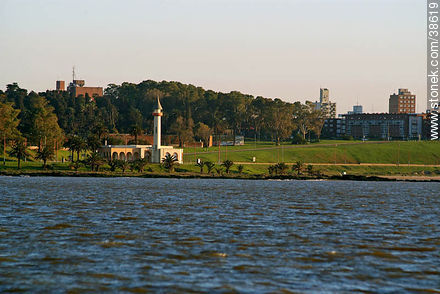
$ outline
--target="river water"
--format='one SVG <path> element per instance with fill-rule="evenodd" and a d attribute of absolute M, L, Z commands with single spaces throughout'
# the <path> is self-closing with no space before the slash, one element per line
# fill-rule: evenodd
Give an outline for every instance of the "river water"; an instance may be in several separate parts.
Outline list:
<path fill-rule="evenodd" d="M 281 181 L 181 179 L 99 178 L 0 177 L 0 291 L 57 292 L 61 293 L 106 292 L 225 292 L 260 293 L 271 292 L 368 292 L 399 293 L 425 291 L 440 291 L 440 183 L 432 183 L 321 181 Z"/>

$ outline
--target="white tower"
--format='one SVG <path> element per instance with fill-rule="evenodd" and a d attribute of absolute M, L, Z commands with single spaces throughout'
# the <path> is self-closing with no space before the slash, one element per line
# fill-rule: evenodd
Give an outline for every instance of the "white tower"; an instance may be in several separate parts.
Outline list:
<path fill-rule="evenodd" d="M 162 107 L 160 103 L 159 97 L 157 97 L 157 104 L 156 108 L 153 113 L 154 119 L 154 137 L 153 150 L 155 151 L 160 149 L 161 147 L 161 116 L 163 115 L 162 111 Z"/>

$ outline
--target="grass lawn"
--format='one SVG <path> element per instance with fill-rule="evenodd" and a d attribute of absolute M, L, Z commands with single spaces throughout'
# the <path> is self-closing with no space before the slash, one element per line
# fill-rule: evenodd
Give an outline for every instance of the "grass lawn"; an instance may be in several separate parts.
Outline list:
<path fill-rule="evenodd" d="M 324 166 L 313 166 L 314 170 L 327 175 L 338 175 L 345 173 L 355 175 L 439 175 L 439 167 L 421 166 L 408 166 L 408 164 L 435 165 L 440 164 L 440 143 L 427 141 L 415 142 L 371 142 L 367 143 L 348 141 L 323 141 L 317 144 L 301 145 L 292 145 L 288 144 L 276 146 L 269 142 L 257 142 L 257 149 L 252 142 L 243 146 L 221 146 L 220 151 L 220 161 L 227 159 L 234 161 L 235 163 L 231 170 L 232 175 L 238 175 L 237 165 L 244 162 L 243 176 L 267 175 L 269 165 L 278 162 L 294 163 L 300 161 L 307 163 L 326 163 L 331 164 Z M 211 147 L 207 151 L 198 147 L 196 155 L 190 153 L 195 148 L 185 148 L 184 164 L 176 167 L 176 173 L 199 174 L 200 170 L 194 163 L 196 158 L 214 162 L 216 169 L 220 167 L 218 160 L 218 147 Z M 69 158 L 69 151 L 58 151 L 58 161 L 47 162 L 51 166 L 49 171 L 62 171 L 67 172 L 72 171 L 69 162 L 62 163 L 61 158 Z M 26 161 L 22 161 L 22 171 L 38 173 L 42 171 L 42 162 L 32 159 L 36 152 L 31 151 L 32 157 Z M 4 166 L 0 157 L 0 171 L 17 171 L 17 162 L 15 158 L 6 157 L 6 162 Z M 145 174 L 166 175 L 167 173 L 159 164 L 149 164 L 145 169 Z M 138 176 L 143 174 L 127 170 L 124 174 L 119 170 L 111 173 L 108 165 L 103 165 L 101 171 L 110 175 L 128 175 Z M 344 164 L 373 163 L 395 164 L 399 161 L 399 166 L 380 166 L 348 165 Z M 86 173 L 91 172 L 89 168 L 81 166 L 78 171 Z M 255 155 L 257 164 L 253 164 L 252 159 Z M 330 165 L 337 162 L 339 165 Z M 292 169 L 289 165 L 289 174 Z M 208 172 L 205 166 L 204 173 Z"/>
<path fill-rule="evenodd" d="M 242 146 L 221 146 L 219 151 L 219 147 L 209 147 L 208 151 L 197 148 L 197 153 L 194 155 L 194 148 L 185 148 L 184 153 L 184 162 L 193 163 L 198 158 L 206 161 L 219 162 L 219 157 L 221 162 L 227 159 L 237 162 L 251 163 L 253 157 L 256 157 L 256 162 L 265 163 L 272 163 L 281 162 L 292 163 L 298 161 L 309 163 L 341 163 L 339 164 L 351 163 L 355 164 L 362 163 L 381 163 L 394 164 L 398 163 L 403 164 L 440 164 L 440 143 L 428 141 L 382 142 L 371 142 L 335 141 L 323 141 L 317 144 L 301 145 L 285 145 L 277 146 L 262 143 L 255 148 L 255 145 L 249 144 Z M 329 146 L 321 146 L 326 144 L 332 144 Z"/>

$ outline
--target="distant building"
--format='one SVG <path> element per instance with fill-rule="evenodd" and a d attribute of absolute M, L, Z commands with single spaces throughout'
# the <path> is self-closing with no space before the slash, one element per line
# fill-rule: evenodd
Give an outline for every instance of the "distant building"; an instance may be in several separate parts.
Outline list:
<path fill-rule="evenodd" d="M 341 118 L 329 118 L 325 120 L 321 136 L 323 138 L 328 138 L 332 139 L 341 138 L 345 136 L 346 131 L 345 126 L 345 118 L 343 117 Z"/>
<path fill-rule="evenodd" d="M 69 84 L 68 89 L 68 91 L 75 97 L 82 95 L 85 97 L 87 94 L 92 100 L 94 96 L 103 96 L 103 88 L 101 87 L 85 87 L 85 81 L 83 80 L 74 80 Z"/>
<path fill-rule="evenodd" d="M 57 82 L 56 80 L 56 90 L 59 91 L 65 91 L 65 81 L 58 80 Z"/>
<path fill-rule="evenodd" d="M 390 95 L 389 102 L 389 113 L 416 113 L 416 96 L 411 93 L 408 89 L 399 89 L 398 94 L 394 93 L 395 94 Z"/>
<path fill-rule="evenodd" d="M 393 113 L 387 114 L 386 112 L 381 114 L 354 114 L 342 115 L 345 117 L 346 135 L 356 138 L 384 139 L 389 140 L 395 139 L 402 140 L 412 140 L 421 138 L 423 134 L 423 116 L 415 114 L 399 113 L 401 114 Z"/>
<path fill-rule="evenodd" d="M 317 101 L 313 104 L 315 105 L 315 109 L 319 110 L 323 110 L 326 114 L 326 117 L 331 118 L 336 118 L 336 103 L 332 103 L 329 98 L 329 90 L 326 88 L 321 88 L 320 91 L 320 102 Z"/>
<path fill-rule="evenodd" d="M 355 105 L 354 104 L 353 109 L 352 111 L 348 111 L 348 114 L 361 114 L 363 113 L 363 109 L 362 105 Z"/>

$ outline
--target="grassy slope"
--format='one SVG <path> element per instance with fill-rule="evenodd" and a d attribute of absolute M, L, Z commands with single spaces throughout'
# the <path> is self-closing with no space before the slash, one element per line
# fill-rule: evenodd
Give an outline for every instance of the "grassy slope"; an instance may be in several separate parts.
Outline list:
<path fill-rule="evenodd" d="M 334 145 L 330 146 L 319 146 L 329 142 L 304 146 L 297 146 L 300 148 L 288 148 L 293 145 L 284 145 L 277 148 L 273 145 L 257 145 L 257 150 L 254 145 L 221 147 L 221 161 L 228 159 L 237 162 L 251 162 L 254 155 L 259 163 L 268 163 L 283 162 L 292 163 L 298 161 L 312 163 L 397 163 L 426 164 L 440 164 L 440 143 L 436 142 L 400 142 L 370 143 L 347 145 L 341 145 L 332 141 Z M 185 148 L 184 152 L 188 154 L 183 158 L 187 162 L 194 162 L 195 158 L 200 158 L 203 160 L 209 160 L 214 162 L 218 162 L 218 147 L 211 147 L 208 151 L 213 153 L 208 153 L 198 148 L 196 157 L 194 154 L 194 148 Z M 267 148 L 271 147 L 274 149 L 266 150 L 258 150 L 258 148 Z M 255 149 L 251 151 L 238 151 L 245 149 Z"/>
<path fill-rule="evenodd" d="M 309 147 L 293 148 L 287 148 L 293 145 L 285 145 L 276 149 L 264 150 L 258 150 L 264 148 L 275 148 L 271 143 L 259 143 L 255 151 L 232 152 L 230 151 L 256 148 L 254 144 L 250 144 L 243 146 L 228 146 L 227 158 L 237 162 L 250 162 L 253 156 L 257 156 L 257 162 L 273 163 L 279 160 L 292 163 L 298 161 L 309 162 L 334 163 L 336 154 L 336 163 L 396 163 L 399 152 L 401 166 L 320 166 L 315 168 L 323 173 L 331 175 L 343 173 L 358 175 L 409 175 L 438 174 L 438 168 L 432 167 L 410 167 L 406 165 L 409 159 L 411 164 L 440 164 L 440 142 L 394 142 L 378 144 L 365 144 L 329 146 L 321 146 L 330 142 L 324 141 L 319 144 L 314 144 Z M 194 155 L 188 154 L 184 159 L 192 161 L 176 168 L 178 172 L 199 173 L 199 168 L 194 165 Z M 249 164 L 244 167 L 244 175 L 267 174 L 267 165 L 257 165 Z M 217 163 L 218 159 L 217 146 L 208 149 L 214 153 L 203 153 L 201 148 L 197 148 L 197 159 L 210 160 Z M 29 160 L 22 163 L 22 169 L 31 172 L 41 172 L 41 162 Z M 6 167 L 0 161 L 0 170 L 16 170 L 16 160 L 7 157 Z M 51 162 L 54 170 L 70 171 L 69 163 Z M 167 174 L 159 165 L 150 164 L 147 168 L 151 168 L 153 174 Z M 61 157 L 68 158 L 68 151 L 59 151 L 58 157 L 59 161 Z M 221 160 L 226 159 L 225 147 L 221 147 Z M 237 174 L 237 163 L 232 168 L 232 174 Z M 329 141 L 334 144 L 349 143 L 346 141 Z M 185 148 L 186 153 L 194 152 L 194 148 Z M 79 172 L 89 172 L 87 168 L 81 167 Z M 108 166 L 103 166 L 102 170 L 108 172 Z M 120 170 L 115 175 L 124 175 Z M 131 174 L 127 170 L 126 175 Z"/>

